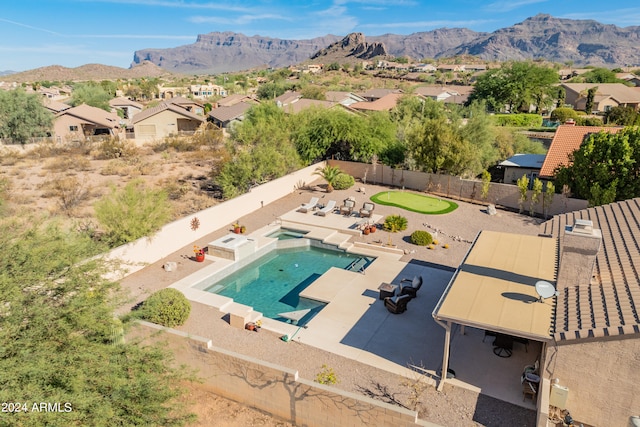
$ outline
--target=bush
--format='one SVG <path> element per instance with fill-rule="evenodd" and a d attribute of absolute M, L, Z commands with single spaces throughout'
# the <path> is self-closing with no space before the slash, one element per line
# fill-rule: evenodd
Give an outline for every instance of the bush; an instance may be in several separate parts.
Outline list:
<path fill-rule="evenodd" d="M 492 115 L 494 123 L 498 126 L 523 127 L 538 127 L 542 126 L 543 119 L 541 115 L 537 114 L 526 114 L 497 114 L 493 116 Z"/>
<path fill-rule="evenodd" d="M 575 121 L 577 126 L 603 126 L 604 124 L 602 119 L 598 117 L 578 117 Z"/>
<path fill-rule="evenodd" d="M 138 149 L 135 144 L 127 140 L 121 140 L 115 137 L 113 138 L 106 139 L 100 142 L 95 155 L 96 159 L 112 159 L 132 157 L 138 153 Z"/>
<path fill-rule="evenodd" d="M 430 245 L 433 241 L 432 235 L 428 232 L 423 230 L 415 230 L 411 235 L 411 242 L 414 244 L 421 246 L 425 246 Z"/>
<path fill-rule="evenodd" d="M 340 173 L 335 179 L 334 184 L 333 186 L 335 190 L 345 190 L 351 187 L 355 184 L 355 180 L 353 176 L 350 175 L 345 173 Z"/>
<path fill-rule="evenodd" d="M 190 303 L 180 291 L 172 288 L 166 288 L 152 294 L 144 303 L 142 307 L 141 317 L 145 320 L 164 326 L 169 327 L 179 326 L 185 323 L 189 316 L 191 309 Z"/>
<path fill-rule="evenodd" d="M 571 119 L 575 121 L 578 117 L 578 113 L 574 109 L 565 107 L 559 107 L 552 111 L 550 115 L 550 120 L 557 122 L 564 123 L 568 120 Z"/>

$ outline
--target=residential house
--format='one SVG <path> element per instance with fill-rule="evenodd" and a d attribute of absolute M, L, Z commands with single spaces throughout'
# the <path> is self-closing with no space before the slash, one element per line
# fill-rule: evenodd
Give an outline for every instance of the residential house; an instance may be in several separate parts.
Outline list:
<path fill-rule="evenodd" d="M 404 92 L 400 89 L 391 89 L 379 88 L 375 88 L 359 94 L 357 95 L 369 102 L 372 102 L 381 98 L 389 94 L 401 94 Z"/>
<path fill-rule="evenodd" d="M 173 104 L 182 108 L 192 113 L 200 116 L 204 116 L 204 111 L 205 109 L 203 104 L 194 100 L 180 96 L 179 96 L 168 99 L 166 102 Z"/>
<path fill-rule="evenodd" d="M 179 96 L 187 96 L 190 92 L 189 88 L 185 87 L 166 87 L 162 85 L 158 85 L 158 98 L 166 100 Z"/>
<path fill-rule="evenodd" d="M 71 106 L 67 104 L 48 98 L 43 98 L 43 106 L 54 114 L 60 113 L 60 112 L 68 109 L 72 107 Z"/>
<path fill-rule="evenodd" d="M 285 113 L 292 114 L 296 114 L 303 110 L 310 108 L 320 108 L 327 109 L 342 105 L 335 102 L 328 101 L 324 100 L 318 100 L 312 99 L 300 98 L 293 102 L 288 104 L 283 105 L 279 105 Z"/>
<path fill-rule="evenodd" d="M 240 102 L 227 106 L 222 106 L 211 110 L 207 116 L 207 120 L 222 129 L 228 129 L 236 122 L 242 121 L 247 111 L 256 104 L 253 102 Z"/>
<path fill-rule="evenodd" d="M 514 184 L 523 176 L 527 176 L 531 183 L 539 174 L 546 156 L 545 154 L 515 154 L 515 155 L 499 163 L 498 167 L 504 171 L 503 183 L 508 184 Z"/>
<path fill-rule="evenodd" d="M 636 87 L 640 87 L 640 76 L 638 76 L 632 73 L 616 73 L 616 78 L 623 80 L 632 84 Z"/>
<path fill-rule="evenodd" d="M 419 63 L 415 64 L 412 64 L 410 68 L 411 72 L 430 73 L 437 71 L 436 67 L 431 64 Z"/>
<path fill-rule="evenodd" d="M 302 93 L 295 91 L 287 91 L 274 99 L 275 102 L 278 107 L 282 107 L 287 106 L 296 102 L 302 98 Z"/>
<path fill-rule="evenodd" d="M 396 92 L 394 93 L 389 93 L 383 96 L 372 101 L 359 102 L 351 104 L 349 108 L 354 110 L 363 112 L 376 111 L 389 111 L 396 107 L 398 101 L 404 94 L 400 92 Z"/>
<path fill-rule="evenodd" d="M 556 411 L 567 409 L 575 420 L 594 426 L 627 426 L 640 407 L 638 356 L 640 351 L 640 280 L 637 273 L 640 269 L 640 247 L 635 243 L 640 237 L 640 198 L 560 215 L 542 224 L 538 235 L 524 235 L 484 230 L 476 236 L 463 262 L 457 269 L 432 313 L 433 317 L 446 330 L 441 372 L 449 372 L 449 359 L 455 359 L 455 352 L 467 349 L 470 336 L 465 334 L 465 328 L 484 330 L 486 336 L 495 337 L 494 354 L 506 357 L 514 343 L 534 344 L 542 350 L 530 355 L 532 362 L 528 371 L 523 367 L 523 378 L 513 378 L 523 383 L 523 395 L 534 397 L 537 408 L 537 426 L 547 426 Z M 461 332 L 455 336 L 456 347 L 450 347 L 454 329 Z M 439 390 L 448 380 L 446 374 L 438 385 Z"/>
<path fill-rule="evenodd" d="M 122 111 L 122 116 L 125 121 L 129 121 L 133 116 L 143 110 L 144 106 L 137 102 L 123 97 L 120 97 L 109 100 L 109 104 L 112 108 L 112 112 L 117 113 L 117 111 Z"/>
<path fill-rule="evenodd" d="M 197 85 L 191 85 L 189 89 L 191 96 L 197 99 L 205 99 L 216 96 L 221 96 L 223 97 L 227 95 L 227 92 L 225 88 L 221 86 L 213 84 L 201 84 Z"/>
<path fill-rule="evenodd" d="M 601 112 L 605 112 L 614 107 L 620 106 L 631 107 L 638 111 L 640 104 L 640 93 L 632 88 L 620 83 L 562 83 L 561 85 L 566 91 L 565 103 L 573 106 L 574 109 L 584 111 L 586 108 L 587 97 L 589 88 L 597 88 L 593 101 L 593 106 L 592 111 Z"/>
<path fill-rule="evenodd" d="M 158 105 L 144 110 L 133 116 L 132 122 L 134 129 L 135 139 L 141 141 L 159 140 L 165 137 L 178 135 L 182 133 L 191 133 L 196 131 L 205 121 L 204 116 L 195 114 L 180 106 L 169 102 L 162 102 Z"/>
<path fill-rule="evenodd" d="M 253 97 L 248 95 L 238 94 L 233 94 L 220 99 L 216 103 L 215 108 L 220 107 L 228 107 L 236 104 L 241 102 L 256 103 L 259 101 Z"/>
<path fill-rule="evenodd" d="M 465 70 L 465 65 L 463 64 L 440 64 L 436 67 L 437 71 L 444 72 L 464 72 Z"/>
<path fill-rule="evenodd" d="M 327 91 L 325 94 L 325 99 L 331 102 L 338 103 L 345 106 L 349 106 L 357 102 L 362 102 L 366 101 L 364 98 L 352 92 L 338 91 Z"/>
<path fill-rule="evenodd" d="M 577 126 L 574 124 L 564 124 L 557 127 L 555 134 L 541 168 L 539 175 L 541 179 L 550 180 L 554 178 L 556 169 L 561 166 L 565 166 L 569 165 L 570 154 L 579 149 L 583 141 L 592 133 L 605 132 L 615 133 L 622 128 L 618 127 Z"/>
<path fill-rule="evenodd" d="M 57 113 L 54 120 L 53 135 L 58 141 L 84 141 L 89 138 L 95 136 L 119 137 L 121 129 L 120 123 L 120 119 L 117 114 L 84 104 L 74 107 L 65 109 Z"/>

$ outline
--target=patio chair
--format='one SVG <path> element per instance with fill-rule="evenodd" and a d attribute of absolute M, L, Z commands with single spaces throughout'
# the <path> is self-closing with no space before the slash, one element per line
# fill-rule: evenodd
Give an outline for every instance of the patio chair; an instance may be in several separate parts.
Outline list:
<path fill-rule="evenodd" d="M 318 205 L 319 199 L 318 197 L 312 197 L 308 203 L 302 204 L 300 208 L 299 207 L 298 212 L 302 212 L 304 213 L 308 212 L 308 210 L 312 209 Z"/>
<path fill-rule="evenodd" d="M 321 208 L 315 213 L 320 216 L 326 216 L 326 214 L 334 211 L 336 207 L 336 201 L 332 200 L 329 200 L 325 207 Z"/>
<path fill-rule="evenodd" d="M 416 276 L 412 279 L 405 278 L 401 280 L 400 289 L 400 295 L 408 295 L 412 298 L 416 297 L 418 291 L 422 285 L 423 281 L 422 276 Z"/>
<path fill-rule="evenodd" d="M 355 201 L 350 199 L 345 199 L 342 206 L 340 208 L 340 214 L 344 215 L 349 216 L 351 215 L 355 207 Z"/>
<path fill-rule="evenodd" d="M 359 211 L 359 216 L 363 218 L 371 218 L 372 215 L 375 208 L 375 204 L 370 202 L 365 202 L 362 207 Z"/>
<path fill-rule="evenodd" d="M 384 300 L 384 304 L 388 311 L 394 314 L 398 314 L 402 313 L 407 310 L 407 306 L 408 302 L 412 299 L 409 295 L 399 295 L 392 297 L 386 297 Z"/>

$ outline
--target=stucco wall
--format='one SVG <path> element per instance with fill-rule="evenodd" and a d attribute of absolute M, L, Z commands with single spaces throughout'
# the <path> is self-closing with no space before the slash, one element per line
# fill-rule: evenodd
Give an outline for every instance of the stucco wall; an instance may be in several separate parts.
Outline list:
<path fill-rule="evenodd" d="M 408 410 L 372 399 L 299 378 L 297 371 L 289 369 L 215 347 L 210 340 L 189 336 L 181 332 L 164 328 L 142 321 L 129 336 L 145 337 L 147 342 L 153 341 L 160 342 L 175 355 L 175 362 L 194 368 L 206 387 L 216 394 L 261 410 L 298 425 L 323 426 L 358 426 L 362 425 L 415 426 L 437 426 L 418 419 L 415 411 Z M 157 334 L 161 328 L 166 332 Z"/>
<path fill-rule="evenodd" d="M 322 167 L 325 163 L 318 163 L 285 176 L 254 188 L 249 192 L 215 206 L 208 208 L 165 225 L 155 234 L 150 238 L 142 238 L 114 249 L 107 254 L 108 258 L 121 260 L 127 269 L 127 275 L 144 267 L 145 263 L 153 263 L 183 247 L 225 226 L 231 225 L 239 218 L 257 210 L 289 194 L 298 188 L 317 180 L 318 176 L 313 174 L 317 167 Z M 191 222 L 194 217 L 198 218 L 200 225 L 197 230 L 191 230 Z"/>
<path fill-rule="evenodd" d="M 575 420 L 594 426 L 627 426 L 631 415 L 640 416 L 640 339 L 635 338 L 617 340 L 611 339 L 579 343 L 567 345 L 549 346 L 547 351 L 545 375 L 552 379 L 558 378 L 559 385 L 569 388 L 566 406 Z"/>
<path fill-rule="evenodd" d="M 519 210 L 519 189 L 515 185 L 491 183 L 487 199 L 481 200 L 482 182 L 477 180 L 468 180 L 453 176 L 395 169 L 379 164 L 375 165 L 344 161 L 330 160 L 329 164 L 337 166 L 342 170 L 365 182 L 387 185 L 435 194 L 454 199 L 465 200 L 480 203 L 490 203 L 510 209 Z M 547 213 L 550 216 L 587 208 L 589 203 L 585 200 L 567 198 L 556 193 Z M 540 197 L 540 201 L 535 208 L 535 213 L 542 216 L 544 207 L 542 197 Z M 526 202 L 524 206 L 525 212 L 529 212 L 530 203 Z"/>

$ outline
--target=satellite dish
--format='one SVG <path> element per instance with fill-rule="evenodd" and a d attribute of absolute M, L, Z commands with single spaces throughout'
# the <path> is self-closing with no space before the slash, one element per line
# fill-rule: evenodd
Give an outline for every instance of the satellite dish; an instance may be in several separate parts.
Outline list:
<path fill-rule="evenodd" d="M 544 299 L 559 295 L 555 288 L 552 284 L 546 281 L 542 281 L 537 281 L 535 285 L 535 289 L 538 294 L 540 298 L 540 303 Z"/>

